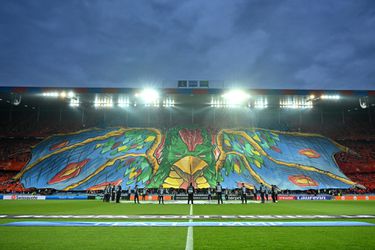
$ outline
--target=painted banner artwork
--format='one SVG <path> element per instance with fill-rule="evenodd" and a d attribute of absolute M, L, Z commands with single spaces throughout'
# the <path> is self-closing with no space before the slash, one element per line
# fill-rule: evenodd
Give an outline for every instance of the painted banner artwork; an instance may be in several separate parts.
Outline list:
<path fill-rule="evenodd" d="M 236 188 L 243 183 L 257 187 L 262 183 L 267 187 L 275 185 L 282 189 L 298 190 L 336 188 L 348 188 L 355 184 L 342 173 L 334 160 L 333 154 L 347 149 L 327 138 L 314 134 L 292 133 L 253 128 L 245 129 L 223 129 L 219 130 L 197 127 L 177 127 L 164 130 L 149 128 L 118 128 L 85 130 L 70 134 L 51 136 L 33 148 L 31 159 L 16 177 L 25 187 L 50 188 L 61 190 L 93 190 L 102 189 L 108 184 L 122 185 L 123 188 L 133 187 L 137 184 L 141 187 L 155 188 L 161 185 L 167 188 L 185 188 L 191 183 L 198 188 L 214 187 L 219 180 L 225 188 Z"/>

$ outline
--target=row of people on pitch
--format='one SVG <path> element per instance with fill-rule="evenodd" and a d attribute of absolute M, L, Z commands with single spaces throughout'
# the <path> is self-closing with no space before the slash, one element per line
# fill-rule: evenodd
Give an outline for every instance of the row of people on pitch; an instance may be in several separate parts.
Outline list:
<path fill-rule="evenodd" d="M 103 202 L 108 202 L 112 201 L 112 202 L 116 201 L 116 203 L 118 203 L 120 202 L 122 189 L 121 185 L 118 185 L 117 187 L 114 185 L 112 185 L 112 186 L 108 184 L 105 188 L 104 191 Z"/>
<path fill-rule="evenodd" d="M 164 196 L 166 193 L 166 192 L 162 185 L 160 185 L 157 191 L 158 196 L 158 200 L 159 204 L 164 204 Z M 136 203 L 140 204 L 139 200 L 140 188 L 139 190 L 138 185 L 136 185 L 133 192 L 134 194 L 134 203 Z M 143 190 L 145 190 L 144 188 Z"/>
<path fill-rule="evenodd" d="M 223 199 L 222 194 L 223 196 L 223 190 L 224 190 L 220 182 L 217 182 L 217 184 L 215 188 L 216 193 L 217 197 L 218 204 L 223 204 Z M 193 204 L 194 202 L 194 194 L 195 190 L 192 184 L 191 182 L 187 189 L 188 197 L 188 204 Z M 209 187 L 208 192 L 208 199 L 211 200 L 212 200 L 212 197 L 211 190 Z M 228 192 L 228 189 L 226 189 L 226 192 Z M 226 193 L 226 197 L 228 194 L 229 193 Z"/>
<path fill-rule="evenodd" d="M 275 185 L 271 185 L 271 191 L 264 186 L 262 182 L 259 188 L 259 192 L 261 197 L 261 203 L 265 203 L 265 197 L 268 202 L 269 193 L 271 193 L 273 202 L 277 202 L 277 188 Z M 219 181 L 215 188 L 218 204 L 223 204 L 223 199 L 222 195 L 223 193 L 223 189 Z M 241 200 L 242 204 L 247 203 L 247 200 L 248 190 L 243 182 L 240 190 Z M 188 204 L 193 204 L 194 196 L 194 192 L 195 190 L 191 182 L 190 184 L 187 191 L 188 195 Z M 212 200 L 212 195 L 210 187 L 208 190 L 208 200 Z M 257 199 L 257 193 L 255 188 L 253 192 L 255 200 Z M 228 200 L 228 189 L 225 189 L 225 192 L 226 200 Z"/>
<path fill-rule="evenodd" d="M 103 201 L 108 202 L 111 200 L 114 201 L 116 200 L 116 204 L 120 202 L 122 189 L 120 185 L 116 186 L 112 185 L 107 185 L 104 190 L 104 194 Z M 262 182 L 259 188 L 259 192 L 261 197 L 261 202 L 264 203 L 266 198 L 267 202 L 270 190 L 265 187 Z M 219 181 L 215 188 L 218 204 L 223 204 L 223 188 Z M 195 190 L 191 182 L 187 189 L 188 199 L 188 204 L 193 203 Z M 166 193 L 166 191 L 161 184 L 157 190 L 159 205 L 160 203 L 164 204 L 164 196 Z M 241 198 L 242 203 L 247 203 L 247 197 L 248 191 L 243 182 L 240 190 Z M 133 190 L 134 196 L 134 202 L 139 204 L 139 200 L 140 190 L 137 184 Z M 271 185 L 271 189 L 272 199 L 275 203 L 277 199 L 277 189 L 275 185 Z M 211 190 L 209 187 L 208 192 L 208 199 L 212 200 Z M 228 201 L 228 189 L 225 189 L 225 197 Z M 145 188 L 142 191 L 142 196 L 146 195 Z M 256 191 L 254 191 L 255 201 L 257 198 Z M 128 196 L 130 199 L 130 188 L 128 191 Z"/>
<path fill-rule="evenodd" d="M 277 185 L 271 185 L 271 190 L 264 186 L 263 183 L 261 183 L 258 190 L 260 194 L 261 202 L 261 203 L 265 203 L 265 200 L 269 201 L 269 194 L 271 194 L 272 200 L 274 203 L 276 202 L 278 198 L 277 191 L 278 190 L 276 186 Z M 255 190 L 254 195 L 254 199 L 257 200 L 257 193 Z"/>

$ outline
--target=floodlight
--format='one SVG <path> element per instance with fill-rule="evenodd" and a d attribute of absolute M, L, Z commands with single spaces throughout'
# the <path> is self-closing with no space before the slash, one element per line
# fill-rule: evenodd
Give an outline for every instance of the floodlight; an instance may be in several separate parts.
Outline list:
<path fill-rule="evenodd" d="M 138 93 L 134 96 L 142 98 L 143 101 L 147 104 L 158 102 L 159 98 L 159 92 L 157 90 L 148 88 L 146 89 L 145 89 L 140 93 Z"/>
<path fill-rule="evenodd" d="M 247 100 L 250 98 L 250 95 L 247 93 L 241 90 L 239 90 L 233 89 L 235 90 L 230 90 L 230 91 L 222 95 L 222 96 L 226 101 L 226 102 L 229 106 L 234 105 L 238 105 Z"/>
<path fill-rule="evenodd" d="M 74 92 L 70 91 L 68 93 L 68 98 L 73 98 L 74 96 Z"/>

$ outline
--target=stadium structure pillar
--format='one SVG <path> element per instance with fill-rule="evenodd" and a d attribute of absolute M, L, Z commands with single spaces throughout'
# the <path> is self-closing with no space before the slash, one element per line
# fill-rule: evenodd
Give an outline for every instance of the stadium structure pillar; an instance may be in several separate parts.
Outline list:
<path fill-rule="evenodd" d="M 82 109 L 81 116 L 81 125 L 84 125 L 84 109 Z"/>
<path fill-rule="evenodd" d="M 40 120 L 40 107 L 38 107 L 37 112 L 37 119 L 36 119 L 38 123 Z"/>
<path fill-rule="evenodd" d="M 213 123 L 215 127 L 216 125 L 216 111 L 214 107 L 213 109 Z"/>
<path fill-rule="evenodd" d="M 147 126 L 150 127 L 150 110 L 148 107 L 147 112 Z"/>
<path fill-rule="evenodd" d="M 59 113 L 59 123 L 61 126 L 62 118 L 62 109 L 60 106 Z"/>
<path fill-rule="evenodd" d="M 372 125 L 373 125 L 372 118 L 371 110 L 369 106 L 368 108 L 368 112 L 369 124 Z"/>
<path fill-rule="evenodd" d="M 9 111 L 9 117 L 8 118 L 9 122 L 12 122 L 12 111 L 13 107 L 11 104 Z"/>
<path fill-rule="evenodd" d="M 192 108 L 191 111 L 191 124 L 194 124 L 194 108 Z"/>

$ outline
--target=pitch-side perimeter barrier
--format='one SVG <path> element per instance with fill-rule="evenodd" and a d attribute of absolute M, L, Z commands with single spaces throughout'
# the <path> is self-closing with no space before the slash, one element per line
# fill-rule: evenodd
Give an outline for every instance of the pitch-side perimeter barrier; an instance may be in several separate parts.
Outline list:
<path fill-rule="evenodd" d="M 4 195 L 3 194 L 2 199 L 7 200 L 84 200 L 88 199 L 88 196 L 86 195 L 68 196 L 56 196 L 52 195 L 48 196 L 36 195 Z"/>
<path fill-rule="evenodd" d="M 278 195 L 278 200 L 343 200 L 347 200 L 354 201 L 358 200 L 362 201 L 367 200 L 375 200 L 375 195 L 351 195 L 341 196 L 319 195 L 315 196 L 311 195 Z M 95 196 L 81 195 L 49 195 L 45 196 L 39 195 L 0 195 L 0 199 L 7 200 L 80 200 L 95 199 Z M 158 197 L 157 195 L 145 195 L 144 200 L 151 201 L 157 201 Z M 167 195 L 164 196 L 164 200 L 169 201 L 173 200 L 173 196 Z M 134 199 L 133 195 L 131 195 L 130 200 Z M 140 196 L 140 200 L 143 200 L 143 196 Z M 97 197 L 100 199 L 102 197 Z M 121 197 L 126 198 L 127 197 Z"/>
<path fill-rule="evenodd" d="M 375 195 L 353 195 L 341 196 L 321 195 L 315 195 L 317 196 L 311 195 L 279 195 L 278 198 L 280 200 L 375 200 Z"/>

